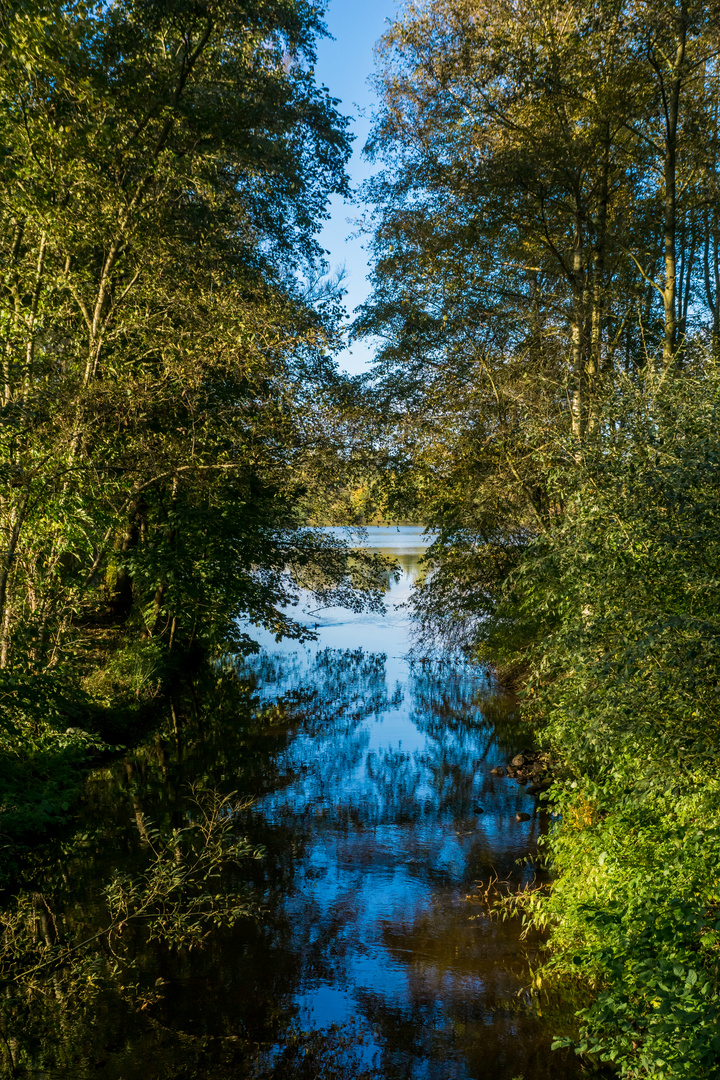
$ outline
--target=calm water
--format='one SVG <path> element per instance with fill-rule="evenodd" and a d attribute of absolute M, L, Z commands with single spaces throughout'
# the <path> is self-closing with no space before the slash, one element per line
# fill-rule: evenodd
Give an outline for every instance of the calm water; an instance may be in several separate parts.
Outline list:
<path fill-rule="evenodd" d="M 379 1064 L 382 1077 L 463 1079 L 565 1076 L 557 1055 L 546 1064 L 548 1034 L 517 1009 L 517 995 L 528 972 L 518 924 L 489 921 L 481 907 L 468 903 L 467 896 L 494 874 L 521 882 L 534 876 L 533 864 L 520 865 L 534 850 L 540 826 L 536 801 L 515 784 L 489 775 L 522 746 L 511 739 L 503 742 L 482 711 L 493 691 L 486 673 L 461 663 L 412 661 L 408 656 L 412 643 L 407 603 L 426 543 L 418 527 L 369 528 L 366 546 L 395 559 L 403 569 L 399 581 L 391 581 L 385 616 L 351 614 L 340 609 L 313 612 L 305 619 L 318 630 L 318 642 L 307 648 L 260 639 L 266 650 L 258 665 L 259 684 L 266 697 L 302 685 L 309 675 L 322 692 L 322 712 L 294 736 L 280 758 L 288 783 L 258 800 L 254 812 L 270 825 L 302 822 L 306 835 L 303 863 L 283 906 L 307 960 L 294 1000 L 302 1026 L 351 1025 L 363 1038 L 363 1060 Z M 534 814 L 528 823 L 515 820 L 518 810 Z"/>
<path fill-rule="evenodd" d="M 403 574 L 389 586 L 386 616 L 312 610 L 301 616 L 319 632 L 311 647 L 262 639 L 264 651 L 246 665 L 252 690 L 245 710 L 199 709 L 198 720 L 173 735 L 169 728 L 119 765 L 96 771 L 86 791 L 84 831 L 44 873 L 45 898 L 58 923 L 77 940 L 104 925 L 103 888 L 113 873 L 136 874 L 148 858 L 147 823 L 166 830 L 189 820 L 188 784 L 197 782 L 253 796 L 253 805 L 234 811 L 232 827 L 265 849 L 241 883 L 257 914 L 209 935 L 202 949 L 169 950 L 138 932 L 128 940 L 117 935 L 88 959 L 98 972 L 98 984 L 56 982 L 53 1000 L 17 1005 L 27 1030 L 12 1043 L 18 1075 L 134 1080 L 374 1077 L 390 1080 L 561 1080 L 578 1075 L 575 1063 L 548 1051 L 552 1032 L 526 1009 L 522 989 L 534 946 L 521 942 L 518 923 L 490 921 L 483 906 L 466 899 L 494 874 L 519 882 L 532 878 L 535 845 L 542 822 L 533 799 L 514 783 L 489 774 L 522 747 L 484 673 L 459 663 L 411 661 L 407 600 L 424 546 L 419 528 L 369 529 L 368 544 L 398 560 Z M 527 823 L 515 820 L 518 810 L 533 814 Z"/>

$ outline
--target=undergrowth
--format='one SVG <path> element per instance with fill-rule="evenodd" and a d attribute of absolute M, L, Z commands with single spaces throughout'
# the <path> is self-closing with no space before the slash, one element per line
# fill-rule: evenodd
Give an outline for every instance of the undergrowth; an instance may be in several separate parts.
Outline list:
<path fill-rule="evenodd" d="M 521 695 L 521 714 L 534 725 L 544 746 L 562 761 L 568 779 L 556 782 L 549 796 L 557 815 L 544 847 L 556 876 L 551 890 L 528 893 L 517 900 L 530 924 L 549 929 L 549 947 L 539 979 L 572 999 L 580 986 L 585 1000 L 575 1001 L 577 1032 L 556 1042 L 613 1065 L 622 1077 L 637 1080 L 709 1080 L 720 1072 L 720 708 L 720 619 L 716 597 L 720 573 L 720 375 L 714 363 L 676 379 L 647 372 L 640 384 L 627 381 L 607 403 L 598 439 L 582 449 L 567 447 L 568 467 L 556 466 L 555 480 L 568 506 L 561 524 L 535 539 L 507 584 L 496 617 L 486 625 L 483 646 L 507 665 L 521 665 L 528 674 Z"/>

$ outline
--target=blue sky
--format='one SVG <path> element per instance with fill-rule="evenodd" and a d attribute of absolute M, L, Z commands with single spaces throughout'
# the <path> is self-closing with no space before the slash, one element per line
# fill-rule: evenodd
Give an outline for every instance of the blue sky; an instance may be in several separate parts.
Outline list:
<path fill-rule="evenodd" d="M 330 0 L 326 14 L 327 27 L 335 40 L 324 39 L 319 44 L 316 71 L 317 80 L 328 87 L 332 95 L 341 100 L 340 111 L 353 118 L 351 128 L 355 136 L 353 155 L 348 167 L 353 187 L 370 174 L 369 164 L 361 159 L 361 152 L 369 132 L 374 96 L 367 81 L 374 67 L 373 47 L 397 12 L 398 4 L 393 0 Z M 331 218 L 320 235 L 321 245 L 329 251 L 328 258 L 332 269 L 345 265 L 347 295 L 344 301 L 349 313 L 367 297 L 369 288 L 366 278 L 368 267 L 362 239 L 348 240 L 348 235 L 355 230 L 352 221 L 360 209 L 335 197 L 331 206 Z M 353 373 L 363 370 L 371 359 L 371 348 L 364 344 L 355 344 L 351 351 L 344 351 L 338 358 L 341 367 Z"/>

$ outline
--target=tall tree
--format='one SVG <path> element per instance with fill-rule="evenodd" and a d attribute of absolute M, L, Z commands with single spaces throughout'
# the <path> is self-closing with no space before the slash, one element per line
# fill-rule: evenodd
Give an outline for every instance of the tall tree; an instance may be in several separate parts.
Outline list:
<path fill-rule="evenodd" d="M 368 185 L 375 260 L 373 296 L 359 316 L 356 332 L 376 334 L 382 342 L 373 384 L 381 401 L 395 403 L 394 424 L 416 447 L 411 461 L 428 469 L 416 511 L 442 531 L 436 554 L 456 567 L 445 583 L 458 580 L 458 557 L 464 551 L 468 569 L 461 600 L 472 607 L 486 590 L 471 584 L 479 546 L 489 553 L 503 534 L 516 552 L 520 537 L 551 528 L 563 509 L 551 477 L 559 464 L 548 449 L 555 436 L 569 432 L 578 462 L 585 442 L 599 437 L 599 405 L 620 370 L 639 371 L 649 362 L 670 366 L 708 332 L 713 304 L 703 304 L 700 249 L 705 225 L 711 295 L 713 244 L 705 178 L 715 169 L 712 93 L 717 68 L 718 14 L 699 5 L 608 2 L 570 5 L 559 0 L 433 0 L 409 4 L 382 41 L 377 85 L 381 104 L 367 152 L 385 167 Z M 442 588 L 442 573 L 428 580 L 428 594 Z"/>
<path fill-rule="evenodd" d="M 144 633 L 233 641 L 235 620 L 242 615 L 290 633 L 294 623 L 280 608 L 295 595 L 288 566 L 302 579 L 349 589 L 344 556 L 316 534 L 300 530 L 293 504 L 325 439 L 316 416 L 321 395 L 331 393 L 335 378 L 326 350 L 334 341 L 338 297 L 330 291 L 313 299 L 307 287 L 322 262 L 315 235 L 331 191 L 345 191 L 346 128 L 326 90 L 316 87 L 312 70 L 316 37 L 324 32 L 319 8 L 299 0 L 264 3 L 120 0 L 103 6 L 44 3 L 3 4 L 0 79 L 3 101 L 0 230 L 5 266 L 0 302 L 3 361 L 3 486 L 0 507 L 7 542 L 0 572 L 1 664 L 15 651 L 43 663 L 56 660 L 63 632 L 107 590 L 115 619 L 132 619 Z"/>

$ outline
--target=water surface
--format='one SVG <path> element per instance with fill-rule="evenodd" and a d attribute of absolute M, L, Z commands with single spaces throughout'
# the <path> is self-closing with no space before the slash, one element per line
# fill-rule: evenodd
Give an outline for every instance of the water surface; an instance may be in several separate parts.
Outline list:
<path fill-rule="evenodd" d="M 386 615 L 355 615 L 341 609 L 314 611 L 304 617 L 318 632 L 318 642 L 303 648 L 261 639 L 266 651 L 257 665 L 261 692 L 269 697 L 311 681 L 320 692 L 320 710 L 294 736 L 279 759 L 288 783 L 258 799 L 254 812 L 270 825 L 300 827 L 306 837 L 302 863 L 283 907 L 306 961 L 294 998 L 303 1027 L 350 1024 L 364 1036 L 364 1060 L 379 1064 L 382 1077 L 459 1080 L 572 1075 L 557 1056 L 548 1060 L 548 1033 L 521 1008 L 528 961 L 517 921 L 490 921 L 485 910 L 466 898 L 495 875 L 521 883 L 536 876 L 533 857 L 541 823 L 536 801 L 513 782 L 489 774 L 522 746 L 515 733 L 501 732 L 483 714 L 494 693 L 488 673 L 458 660 L 426 661 L 411 658 L 411 622 L 407 603 L 427 543 L 419 527 L 369 528 L 365 545 L 398 561 L 399 579 L 390 581 Z M 532 814 L 528 822 L 518 822 L 517 812 Z"/>
<path fill-rule="evenodd" d="M 522 943 L 519 922 L 490 920 L 485 907 L 468 899 L 495 876 L 520 883 L 533 879 L 535 844 L 544 824 L 533 799 L 514 783 L 489 773 L 524 745 L 485 671 L 448 658 L 430 663 L 412 659 L 408 598 L 425 544 L 420 528 L 368 529 L 367 545 L 393 556 L 402 572 L 390 581 L 385 615 L 312 608 L 296 614 L 318 632 L 317 642 L 302 646 L 260 635 L 263 650 L 241 667 L 247 692 L 196 694 L 193 687 L 167 724 L 124 760 L 99 767 L 87 782 L 80 828 L 61 850 L 45 853 L 20 900 L 30 941 L 90 943 L 39 981 L 7 990 L 3 1032 L 6 1074 L 54 1080 L 352 1080 L 565 1080 L 578 1074 L 575 1063 L 550 1052 L 551 1030 L 525 1006 L 529 962 L 538 943 Z M 198 819 L 197 790 L 232 792 L 229 826 L 263 854 L 208 886 L 219 894 L 240 889 L 252 913 L 230 927 L 210 928 L 200 947 L 155 940 L 139 919 L 103 937 L 108 918 L 105 889 L 111 880 L 146 881 L 160 839 Z"/>

